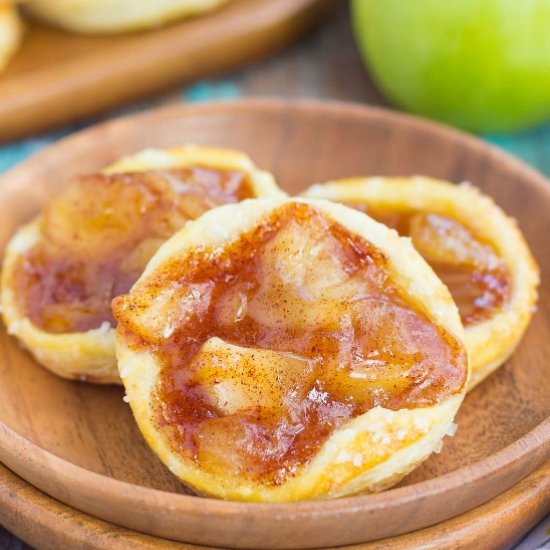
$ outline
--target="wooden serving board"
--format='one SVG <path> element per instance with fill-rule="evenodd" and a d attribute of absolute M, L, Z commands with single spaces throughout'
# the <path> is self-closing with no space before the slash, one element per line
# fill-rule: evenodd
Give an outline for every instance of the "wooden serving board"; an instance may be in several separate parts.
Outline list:
<path fill-rule="evenodd" d="M 284 190 L 296 194 L 314 182 L 365 174 L 396 175 L 422 174 L 475 183 L 517 219 L 543 271 L 539 308 L 520 346 L 505 365 L 467 396 L 456 418 L 458 430 L 454 438 L 447 438 L 441 453 L 432 456 L 397 487 L 378 494 L 349 497 L 331 501 L 314 501 L 271 505 L 222 501 L 190 495 L 148 448 L 136 427 L 120 387 L 99 387 L 62 380 L 40 368 L 6 331 L 0 328 L 0 461 L 29 483 L 72 508 L 124 528 L 190 544 L 246 548 L 319 548 L 365 543 L 413 532 L 467 513 L 514 486 L 550 458 L 550 340 L 550 282 L 546 274 L 550 272 L 547 236 L 550 232 L 550 185 L 543 177 L 516 160 L 472 137 L 408 116 L 382 110 L 335 103 L 268 101 L 244 101 L 231 103 L 182 106 L 153 111 L 99 125 L 57 143 L 4 176 L 0 183 L 0 250 L 20 224 L 32 217 L 49 197 L 63 189 L 71 175 L 99 170 L 120 156 L 149 147 L 168 147 L 190 142 L 231 147 L 246 151 L 260 167 L 273 172 Z"/>
<path fill-rule="evenodd" d="M 64 32 L 32 22 L 28 23 L 23 46 L 4 72 L 0 74 L 0 141 L 9 140 L 71 122 L 146 96 L 179 83 L 234 69 L 273 53 L 297 38 L 329 10 L 335 0 L 233 0 L 218 11 L 152 31 L 110 36 L 86 36 Z"/>
<path fill-rule="evenodd" d="M 0 523 L 27 543 L 40 550 L 64 548 L 127 550 L 160 548 L 168 550 L 198 550 L 207 548 L 157 538 L 116 526 L 77 511 L 49 497 L 24 481 L 0 464 Z M 411 550 L 422 549 L 453 550 L 478 548 L 486 550 L 503 548 L 514 542 L 550 510 L 550 463 L 549 461 L 511 489 L 482 506 L 458 517 L 426 529 L 405 535 L 350 547 L 340 547 L 344 550 Z"/>

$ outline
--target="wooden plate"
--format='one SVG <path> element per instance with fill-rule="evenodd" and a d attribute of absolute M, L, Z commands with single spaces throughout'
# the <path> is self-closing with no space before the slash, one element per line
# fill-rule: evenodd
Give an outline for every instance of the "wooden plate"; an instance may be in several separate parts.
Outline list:
<path fill-rule="evenodd" d="M 283 47 L 307 30 L 334 4 L 335 0 L 234 0 L 218 11 L 153 31 L 111 36 L 86 36 L 68 33 L 34 23 L 29 23 L 22 48 L 0 77 L 0 141 L 13 139 L 76 120 L 146 96 L 175 84 L 230 70 L 256 60 Z"/>
<path fill-rule="evenodd" d="M 146 535 L 110 524 L 77 511 L 49 497 L 0 465 L 0 523 L 33 547 L 39 549 L 76 548 L 92 550 L 137 550 L 161 549 L 166 550 L 207 550 L 207 547 L 174 542 Z M 550 462 L 546 462 L 514 487 L 483 505 L 463 515 L 419 531 L 374 542 L 339 548 L 345 550 L 413 550 L 419 549 L 448 550 L 479 548 L 486 550 L 501 549 L 515 542 L 550 510 Z"/>
<path fill-rule="evenodd" d="M 30 483 L 72 507 L 115 524 L 160 537 L 199 544 L 247 548 L 312 548 L 365 542 L 417 530 L 471 510 L 517 483 L 550 456 L 550 339 L 550 286 L 544 275 L 550 270 L 547 237 L 550 233 L 550 187 L 545 179 L 519 162 L 473 138 L 421 120 L 383 110 L 329 103 L 247 102 L 169 108 L 107 123 L 68 138 L 13 170 L 3 178 L 0 189 L 0 248 L 19 224 L 31 217 L 49 195 L 58 192 L 72 175 L 98 169 L 121 155 L 150 146 L 164 147 L 189 142 L 230 146 L 245 150 L 264 168 L 273 171 L 284 188 L 294 193 L 315 181 L 361 174 L 421 174 L 475 182 L 518 219 L 542 268 L 543 280 L 539 310 L 521 346 L 505 366 L 468 396 L 457 418 L 459 431 L 444 447 L 397 488 L 384 493 L 325 502 L 267 505 L 225 502 L 188 495 L 142 442 L 120 388 L 101 388 L 60 380 L 38 367 L 10 337 L 0 333 L 2 384 L 0 388 L 0 461 Z"/>

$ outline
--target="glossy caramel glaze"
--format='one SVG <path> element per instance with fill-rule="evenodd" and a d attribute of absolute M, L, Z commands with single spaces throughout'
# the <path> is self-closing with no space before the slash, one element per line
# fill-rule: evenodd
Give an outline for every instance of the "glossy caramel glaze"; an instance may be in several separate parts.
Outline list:
<path fill-rule="evenodd" d="M 370 207 L 362 203 L 346 203 L 349 205 L 368 214 L 375 219 L 397 230 L 400 235 L 411 237 L 416 248 L 427 261 L 449 289 L 458 307 L 464 326 L 470 326 L 488 319 L 505 306 L 511 291 L 510 274 L 503 260 L 498 255 L 490 243 L 484 242 L 462 223 L 452 217 L 413 210 L 394 210 Z"/>
<path fill-rule="evenodd" d="M 100 327 L 104 323 L 114 324 L 110 303 L 113 298 L 128 291 L 140 275 L 148 261 L 162 243 L 185 224 L 215 206 L 239 201 L 253 196 L 246 174 L 198 167 L 188 169 L 127 173 L 109 175 L 99 174 L 79 178 L 71 184 L 66 192 L 48 204 L 40 221 L 41 240 L 18 259 L 13 278 L 21 311 L 38 327 L 50 333 L 81 332 Z"/>
<path fill-rule="evenodd" d="M 165 263 L 127 294 L 116 299 L 112 305 L 123 339 L 138 351 L 150 352 L 162 368 L 152 400 L 156 423 L 178 453 L 195 461 L 203 470 L 250 477 L 267 484 L 280 484 L 312 459 L 331 433 L 344 423 L 378 405 L 394 410 L 432 405 L 461 390 L 466 381 L 467 365 L 464 351 L 455 338 L 431 321 L 392 282 L 391 272 L 385 255 L 308 204 L 291 203 L 274 210 L 259 226 L 223 247 L 194 249 Z"/>

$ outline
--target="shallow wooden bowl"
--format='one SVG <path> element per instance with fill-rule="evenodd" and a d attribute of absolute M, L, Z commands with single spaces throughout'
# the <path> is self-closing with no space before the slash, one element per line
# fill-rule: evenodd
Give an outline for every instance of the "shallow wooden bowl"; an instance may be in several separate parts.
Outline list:
<path fill-rule="evenodd" d="M 475 139 L 417 119 L 381 110 L 339 104 L 262 101 L 169 108 L 107 123 L 62 141 L 4 176 L 0 185 L 0 246 L 4 246 L 16 227 L 34 214 L 49 196 L 61 190 L 72 175 L 99 169 L 120 156 L 149 146 L 164 147 L 190 142 L 230 146 L 246 150 L 261 167 L 274 172 L 283 188 L 295 193 L 316 181 L 362 174 L 403 175 L 420 174 L 474 182 L 517 217 L 543 270 L 540 307 L 521 346 L 508 363 L 467 397 L 458 417 L 459 432 L 442 449 L 396 488 L 380 494 L 341 499 L 337 501 L 274 505 L 232 503 L 193 496 L 165 469 L 142 441 L 120 388 L 95 386 L 63 381 L 41 369 L 3 330 L 0 336 L 0 461 L 33 485 L 66 504 L 111 523 L 164 538 L 199 544 L 244 548 L 311 548 L 364 542 L 413 531 L 468 511 L 510 487 L 550 457 L 550 285 L 544 276 L 550 271 L 547 237 L 550 233 L 550 186 L 544 178 L 518 162 Z"/>

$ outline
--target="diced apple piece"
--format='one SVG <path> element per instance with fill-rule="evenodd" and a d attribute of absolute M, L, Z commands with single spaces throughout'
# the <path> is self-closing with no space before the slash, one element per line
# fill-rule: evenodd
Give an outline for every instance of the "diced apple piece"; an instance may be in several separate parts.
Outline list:
<path fill-rule="evenodd" d="M 325 289 L 341 283 L 347 279 L 348 275 L 342 267 L 341 263 L 335 256 L 331 247 L 331 242 L 332 237 L 321 228 L 317 228 L 318 223 L 306 227 L 302 224 L 292 221 L 276 235 L 262 250 L 261 259 L 262 272 L 268 277 L 279 280 L 288 289 L 307 299 L 314 299 Z"/>
<path fill-rule="evenodd" d="M 338 254 L 338 245 L 330 234 L 315 226 L 307 228 L 296 222 L 292 222 L 283 229 L 263 248 L 259 261 L 261 287 L 248 303 L 248 313 L 257 323 L 274 328 L 300 329 L 302 330 L 322 327 L 328 330 L 338 330 L 342 316 L 347 310 L 346 303 L 354 300 L 359 295 L 364 296 L 369 290 L 363 278 L 351 277 L 344 269 Z"/>
<path fill-rule="evenodd" d="M 69 247 L 74 251 L 87 251 L 104 249 L 106 245 L 111 251 L 134 238 L 132 231 L 141 224 L 144 215 L 158 204 L 158 197 L 142 186 L 127 180 L 124 176 L 120 177 L 98 175 L 82 178 L 68 188 L 66 192 L 52 201 L 45 210 L 43 229 L 46 237 L 56 244 Z"/>
<path fill-rule="evenodd" d="M 216 315 L 218 320 L 222 325 L 229 326 L 236 324 L 242 321 L 247 314 L 248 308 L 248 293 L 251 285 L 246 283 L 241 283 L 230 289 L 219 297 L 216 307 Z"/>
<path fill-rule="evenodd" d="M 219 338 L 211 338 L 202 347 L 193 360 L 191 367 L 195 372 L 195 379 L 209 395 L 216 407 L 226 415 L 231 415 L 258 407 L 269 409 L 279 409 L 283 404 L 285 397 L 293 393 L 299 393 L 309 384 L 313 369 L 307 360 L 297 356 L 263 349 L 239 347 L 225 342 Z"/>
<path fill-rule="evenodd" d="M 468 266 L 485 266 L 493 268 L 499 265 L 499 259 L 489 245 L 478 242 L 470 230 L 454 219 L 434 214 L 417 214 L 410 221 L 410 235 L 417 250 L 429 261 L 435 261 Z"/>
<path fill-rule="evenodd" d="M 113 305 L 118 321 L 145 340 L 152 343 L 159 343 L 168 338 L 179 328 L 204 314 L 210 306 L 211 296 L 214 283 L 210 282 L 196 284 L 182 285 L 176 282 L 171 282 L 158 287 L 154 285 L 145 286 L 140 294 L 131 297 L 123 296 L 114 300 Z"/>
<path fill-rule="evenodd" d="M 235 475 L 241 473 L 247 463 L 246 458 L 241 452 L 242 442 L 245 437 L 245 432 L 240 422 L 231 417 L 204 420 L 194 437 L 198 450 L 198 459 L 202 468 L 213 472 L 222 471 Z"/>

